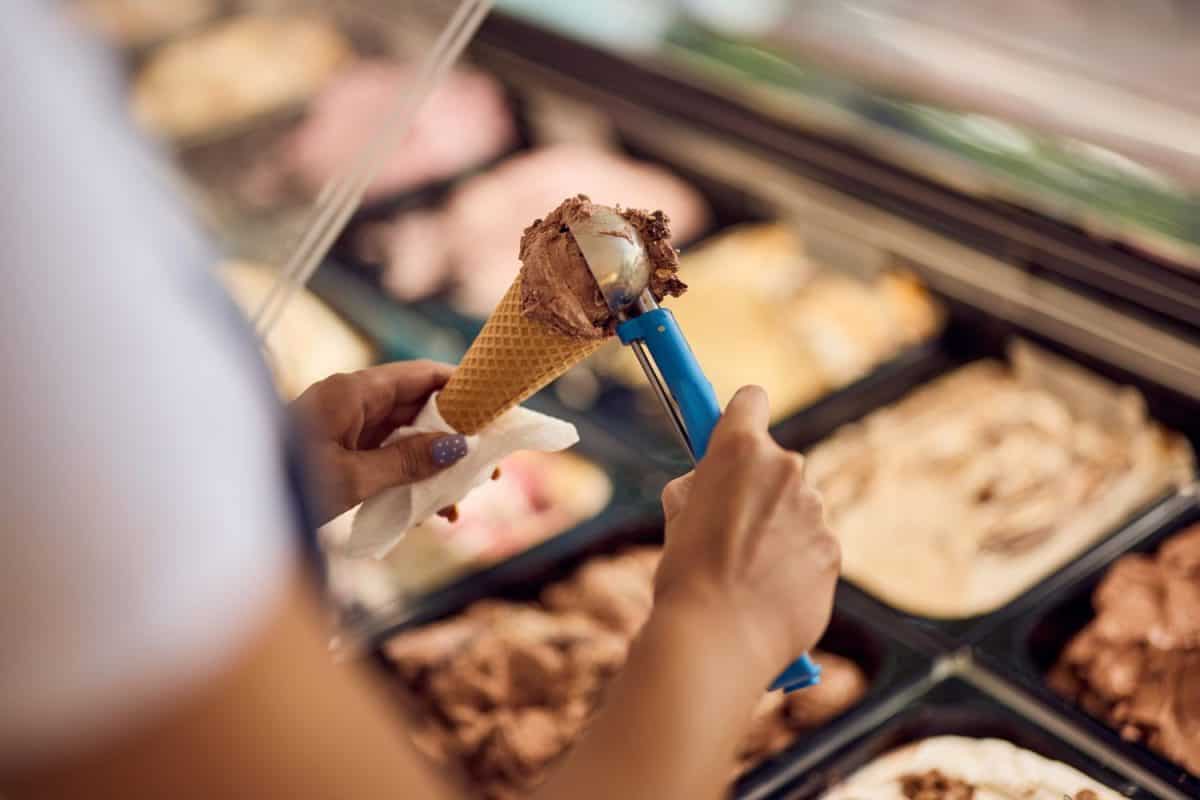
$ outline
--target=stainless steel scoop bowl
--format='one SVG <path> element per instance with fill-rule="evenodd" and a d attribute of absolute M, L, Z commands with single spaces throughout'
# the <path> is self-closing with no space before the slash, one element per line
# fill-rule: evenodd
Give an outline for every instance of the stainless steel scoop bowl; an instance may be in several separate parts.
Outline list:
<path fill-rule="evenodd" d="M 585 220 L 568 225 L 610 309 L 620 318 L 641 299 L 650 282 L 651 267 L 640 233 L 628 220 L 611 209 L 599 209 Z"/>

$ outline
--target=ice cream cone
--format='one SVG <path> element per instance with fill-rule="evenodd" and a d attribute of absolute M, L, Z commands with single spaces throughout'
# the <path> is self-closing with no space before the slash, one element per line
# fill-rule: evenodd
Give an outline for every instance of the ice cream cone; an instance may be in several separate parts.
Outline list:
<path fill-rule="evenodd" d="M 606 340 L 567 336 L 521 313 L 521 279 L 519 275 L 488 320 L 437 399 L 438 408 L 444 420 L 459 433 L 474 435 L 510 409 L 518 405 L 597 350 Z"/>

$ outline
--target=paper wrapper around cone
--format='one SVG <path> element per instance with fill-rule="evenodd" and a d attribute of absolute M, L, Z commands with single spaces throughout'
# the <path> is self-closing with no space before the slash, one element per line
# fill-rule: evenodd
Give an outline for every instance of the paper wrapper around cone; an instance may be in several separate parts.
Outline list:
<path fill-rule="evenodd" d="M 466 435 L 474 435 L 505 412 L 518 405 L 600 348 L 606 339 L 582 339 L 565 336 L 538 322 L 526 318 L 521 312 L 521 280 L 518 276 L 488 320 L 437 399 L 438 409 L 445 421 L 457 431 Z"/>

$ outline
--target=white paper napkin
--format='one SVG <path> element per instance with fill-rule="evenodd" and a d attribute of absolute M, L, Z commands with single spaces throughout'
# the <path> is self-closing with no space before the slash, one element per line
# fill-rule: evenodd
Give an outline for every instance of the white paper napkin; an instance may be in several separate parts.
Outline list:
<path fill-rule="evenodd" d="M 498 462 L 508 455 L 521 450 L 551 452 L 565 450 L 578 442 L 578 434 L 573 424 L 517 406 L 503 415 L 478 435 L 467 437 L 468 451 L 464 458 L 434 477 L 412 485 L 388 489 L 367 500 L 355 516 L 350 534 L 340 549 L 344 555 L 351 557 L 384 557 L 400 540 L 408 530 L 443 508 L 458 503 L 473 489 L 489 480 Z M 440 416 L 434 394 L 411 425 L 398 429 L 384 442 L 384 447 L 410 435 L 433 432 L 456 433 Z"/>

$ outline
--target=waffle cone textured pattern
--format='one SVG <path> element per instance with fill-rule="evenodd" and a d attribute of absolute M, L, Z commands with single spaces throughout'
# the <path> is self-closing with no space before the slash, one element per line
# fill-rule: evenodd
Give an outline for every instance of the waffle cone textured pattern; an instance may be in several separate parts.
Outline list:
<path fill-rule="evenodd" d="M 521 280 L 518 276 L 488 320 L 437 399 L 439 412 L 447 424 L 462 434 L 474 435 L 507 411 L 527 399 L 601 347 L 607 339 L 579 339 L 565 336 L 521 314 Z"/>

